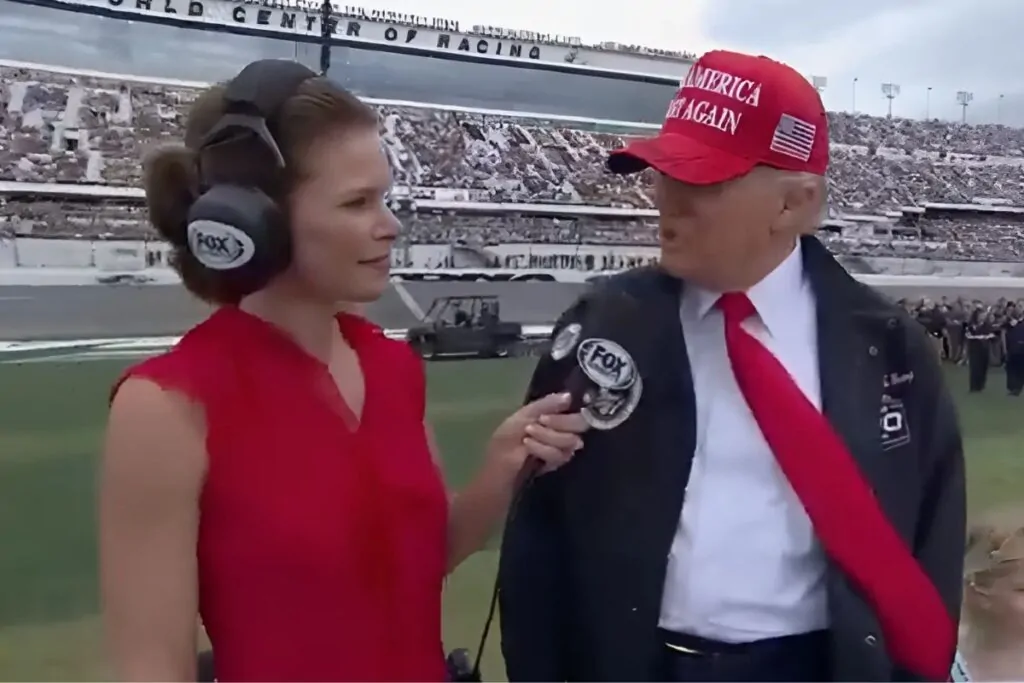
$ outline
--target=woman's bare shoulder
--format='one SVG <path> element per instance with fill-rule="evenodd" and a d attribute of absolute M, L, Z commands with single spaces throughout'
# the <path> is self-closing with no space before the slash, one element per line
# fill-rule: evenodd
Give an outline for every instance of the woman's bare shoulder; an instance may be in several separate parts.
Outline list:
<path fill-rule="evenodd" d="M 138 482 L 149 481 L 153 483 L 179 484 L 190 487 L 201 482 L 206 466 L 205 439 L 202 412 L 190 397 L 175 389 L 167 387 L 146 376 L 129 376 L 119 386 L 111 404 L 104 453 L 105 470 L 109 473 L 121 473 L 116 479 L 129 478 Z"/>

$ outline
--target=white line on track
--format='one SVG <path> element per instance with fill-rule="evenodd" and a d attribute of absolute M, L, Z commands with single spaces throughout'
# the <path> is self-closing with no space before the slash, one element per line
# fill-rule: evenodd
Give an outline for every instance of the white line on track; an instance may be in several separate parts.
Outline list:
<path fill-rule="evenodd" d="M 417 320 L 421 320 L 425 317 L 425 313 L 419 305 L 401 282 L 392 281 L 393 288 L 407 308 Z"/>
<path fill-rule="evenodd" d="M 76 363 L 126 359 L 141 359 L 153 354 L 156 351 L 148 353 L 141 350 L 135 351 L 87 352 L 64 354 L 56 354 L 44 356 L 34 356 L 18 359 L 0 360 L 0 365 L 19 365 L 45 363 L 55 364 L 62 363 Z"/>

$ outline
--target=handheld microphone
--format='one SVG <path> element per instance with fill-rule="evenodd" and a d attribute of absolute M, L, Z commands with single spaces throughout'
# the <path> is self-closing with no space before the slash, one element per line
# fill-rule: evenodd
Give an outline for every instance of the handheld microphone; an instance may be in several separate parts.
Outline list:
<path fill-rule="evenodd" d="M 621 425 L 633 414 L 642 396 L 643 384 L 636 362 L 628 349 L 639 350 L 650 336 L 650 330 L 643 320 L 639 303 L 624 291 L 602 291 L 600 296 L 588 295 L 578 304 L 583 310 L 580 322 L 569 323 L 554 337 L 549 354 L 555 364 L 573 363 L 562 388 L 572 396 L 568 412 L 580 412 L 591 428 L 600 431 L 611 430 Z M 499 600 L 500 585 L 496 576 L 487 615 L 472 669 L 464 680 L 482 681 L 480 666 Z M 508 517 L 509 522 L 515 515 L 525 491 L 543 468 L 543 461 L 532 457 L 525 463 L 517 478 Z"/>
<path fill-rule="evenodd" d="M 572 396 L 567 412 L 581 412 L 590 427 L 600 431 L 613 429 L 623 423 L 634 411 L 642 393 L 642 382 L 635 361 L 627 349 L 637 349 L 647 332 L 639 313 L 641 308 L 635 299 L 621 290 L 604 293 L 600 301 L 585 298 L 581 304 L 584 310 L 581 322 L 568 323 L 553 339 L 549 355 L 555 364 L 573 363 L 562 389 Z M 516 482 L 517 500 L 521 490 L 539 473 L 544 463 L 532 456 L 527 461 Z"/>

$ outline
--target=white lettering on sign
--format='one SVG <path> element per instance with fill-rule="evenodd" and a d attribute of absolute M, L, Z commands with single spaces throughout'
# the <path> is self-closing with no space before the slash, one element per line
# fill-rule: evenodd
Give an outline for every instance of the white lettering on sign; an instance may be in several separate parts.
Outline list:
<path fill-rule="evenodd" d="M 135 14 L 166 15 L 208 24 L 239 25 L 267 30 L 320 36 L 324 34 L 433 49 L 521 59 L 541 60 L 541 46 L 509 40 L 459 33 L 457 23 L 441 19 L 431 20 L 415 17 L 415 26 L 399 19 L 389 24 L 376 18 L 352 18 L 336 14 L 327 21 L 325 26 L 320 13 L 314 10 L 241 4 L 224 0 L 76 0 L 85 5 L 103 5 Z"/>

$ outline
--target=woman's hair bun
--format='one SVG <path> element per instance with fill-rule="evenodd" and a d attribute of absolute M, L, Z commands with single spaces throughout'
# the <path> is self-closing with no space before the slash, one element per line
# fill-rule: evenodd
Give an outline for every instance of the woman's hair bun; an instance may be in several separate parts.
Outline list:
<path fill-rule="evenodd" d="M 198 298 L 213 304 L 237 303 L 239 298 L 222 279 L 203 267 L 191 253 L 188 247 L 188 213 L 201 192 L 198 169 L 198 154 L 187 146 L 173 145 L 156 149 L 147 155 L 143 163 L 143 180 L 150 221 L 159 234 L 173 245 L 168 263 L 179 273 L 183 285 Z"/>
<path fill-rule="evenodd" d="M 196 151 L 180 145 L 169 145 L 155 149 L 146 156 L 143 162 L 143 182 L 150 221 L 159 234 L 173 245 L 180 247 L 187 247 L 187 220 L 189 211 L 199 194 L 198 157 Z"/>

